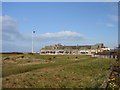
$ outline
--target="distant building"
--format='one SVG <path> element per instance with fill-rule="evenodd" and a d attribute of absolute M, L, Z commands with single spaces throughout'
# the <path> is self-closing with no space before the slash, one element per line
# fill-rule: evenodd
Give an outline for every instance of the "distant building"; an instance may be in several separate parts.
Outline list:
<path fill-rule="evenodd" d="M 52 46 L 46 46 L 40 50 L 40 54 L 62 54 L 60 55 L 67 54 L 73 54 L 74 56 L 74 54 L 89 55 L 94 54 L 99 52 L 103 52 L 105 50 L 110 50 L 110 48 L 104 46 L 103 43 L 98 43 L 100 44 L 90 45 L 83 45 L 69 46 L 64 46 L 60 44 L 50 45 Z"/>

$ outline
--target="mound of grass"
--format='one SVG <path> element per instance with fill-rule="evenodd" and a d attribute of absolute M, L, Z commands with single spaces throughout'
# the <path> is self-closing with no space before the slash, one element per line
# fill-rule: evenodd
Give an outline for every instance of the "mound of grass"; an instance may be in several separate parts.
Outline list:
<path fill-rule="evenodd" d="M 18 87 L 19 88 L 29 87 L 30 88 L 98 88 L 103 82 L 108 73 L 109 68 L 110 69 L 112 62 L 113 64 L 115 60 L 113 59 L 108 59 L 93 57 L 89 56 L 73 55 L 24 55 L 32 58 L 28 60 L 28 59 L 20 63 L 31 63 L 30 65 L 21 66 L 19 65 L 19 61 L 15 61 L 18 63 L 14 64 L 5 62 L 5 64 L 3 64 L 3 87 L 7 88 L 9 87 L 14 88 Z M 48 60 L 49 58 L 53 59 L 49 61 L 54 61 L 54 63 L 38 64 L 32 64 L 32 62 L 37 62 L 43 60 Z M 77 60 L 75 60 L 76 58 L 77 56 Z M 68 58 L 69 56 L 69 60 Z M 31 62 L 28 62 L 29 61 Z"/>

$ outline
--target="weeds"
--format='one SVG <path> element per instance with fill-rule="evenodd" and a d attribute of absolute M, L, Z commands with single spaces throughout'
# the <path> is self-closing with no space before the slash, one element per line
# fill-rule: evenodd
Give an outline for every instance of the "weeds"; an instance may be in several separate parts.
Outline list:
<path fill-rule="evenodd" d="M 32 88 L 55 88 L 53 87 L 60 88 L 71 88 L 75 87 L 78 88 L 82 88 L 93 87 L 98 88 L 101 84 L 104 78 L 107 74 L 108 69 L 110 66 L 114 61 L 114 59 L 108 59 L 94 58 L 89 56 L 73 55 L 56 55 L 58 56 L 50 55 L 32 55 L 28 54 L 30 55 L 26 55 L 23 57 L 30 57 L 30 59 L 26 59 L 19 61 L 21 60 L 16 60 L 17 63 L 14 64 L 10 62 L 5 62 L 5 64 L 3 64 L 3 87 L 8 88 L 8 87 L 15 88 L 23 87 Z M 44 61 L 47 60 L 48 62 L 49 63 L 41 64 L 35 64 L 32 62 L 40 62 Z M 19 63 L 22 64 L 27 63 L 31 63 L 30 65 L 22 66 L 19 65 Z M 54 63 L 50 63 L 50 62 L 54 61 Z M 15 81 L 15 85 L 14 83 Z M 75 60 L 76 59 L 78 60 Z"/>

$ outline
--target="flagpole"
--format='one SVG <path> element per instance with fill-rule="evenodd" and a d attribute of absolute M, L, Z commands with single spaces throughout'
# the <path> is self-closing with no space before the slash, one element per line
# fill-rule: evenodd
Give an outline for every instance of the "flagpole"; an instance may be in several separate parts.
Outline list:
<path fill-rule="evenodd" d="M 32 32 L 32 54 L 33 52 L 33 30 Z"/>
<path fill-rule="evenodd" d="M 34 45 L 33 41 L 34 39 L 33 40 L 34 36 L 35 31 L 32 31 L 32 53 L 34 53 L 34 47 L 33 49 Z"/>

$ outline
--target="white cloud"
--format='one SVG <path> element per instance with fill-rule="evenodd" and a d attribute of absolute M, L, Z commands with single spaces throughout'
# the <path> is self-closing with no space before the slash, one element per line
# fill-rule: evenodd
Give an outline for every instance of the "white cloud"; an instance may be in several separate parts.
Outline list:
<path fill-rule="evenodd" d="M 9 16 L 2 16 L 1 18 L 0 16 L 0 20 L 2 20 L 2 34 L 3 40 L 11 40 L 9 41 L 15 40 L 13 41 L 18 40 L 31 40 L 31 36 L 33 35 L 29 34 L 24 34 L 20 32 L 16 26 L 16 24 L 17 20 Z M 87 38 L 83 35 L 79 33 L 70 31 L 61 31 L 59 32 L 51 33 L 37 34 L 33 37 L 35 37 L 35 40 L 39 40 L 44 42 L 48 40 L 53 41 L 64 40 L 68 41 L 67 40 L 69 41 L 70 40 L 85 40 L 89 38 Z"/>
<path fill-rule="evenodd" d="M 109 18 L 113 21 L 117 22 L 118 20 L 118 16 L 116 15 L 108 15 Z"/>
<path fill-rule="evenodd" d="M 56 41 L 59 40 L 66 40 L 64 41 L 69 40 L 67 41 L 72 40 L 86 40 L 87 38 L 83 35 L 79 33 L 70 31 L 59 31 L 61 32 L 50 33 L 46 33 L 37 35 L 36 37 L 40 39 L 42 39 L 53 40 L 51 41 L 56 40 Z"/>
<path fill-rule="evenodd" d="M 106 23 L 106 26 L 109 27 L 114 27 L 114 24 L 110 23 Z"/>
<path fill-rule="evenodd" d="M 0 22 L 1 22 L 0 24 L 2 24 L 2 29 L 0 29 L 0 31 L 2 31 L 2 33 L 0 33 L 1 36 L 2 34 L 2 45 L 4 45 L 3 48 L 3 50 L 8 51 L 6 50 L 10 51 L 17 50 L 21 51 L 22 49 L 24 52 L 25 48 L 24 50 L 25 47 L 29 48 L 29 52 L 31 47 L 31 42 L 32 38 L 31 40 L 32 37 L 31 36 L 33 35 L 29 34 L 25 34 L 19 31 L 19 30 L 16 25 L 17 24 L 17 20 L 9 16 L 0 16 Z M 70 42 L 73 44 L 75 43 L 73 42 L 77 42 L 81 40 L 81 41 L 86 40 L 87 40 L 89 39 L 85 36 L 77 32 L 73 32 L 68 30 L 69 31 L 63 31 L 51 33 L 37 34 L 34 35 L 34 42 L 35 42 L 37 47 L 38 47 L 43 44 L 45 45 L 45 43 L 50 42 L 55 44 L 56 43 L 60 42 L 60 43 L 65 41 L 65 43 Z M 11 48 L 8 47 L 12 46 L 11 47 Z M 17 48 L 18 46 L 18 50 Z"/>
<path fill-rule="evenodd" d="M 108 27 L 115 27 L 117 25 L 110 22 L 101 22 L 103 23 L 98 22 L 97 24 Z"/>
<path fill-rule="evenodd" d="M 1 32 L 0 34 L 2 34 L 2 39 L 5 40 L 9 40 L 7 41 L 11 40 L 9 41 L 20 39 L 22 38 L 22 35 L 19 31 L 16 26 L 16 22 L 18 22 L 13 18 L 9 16 L 0 16 L 0 19 L 1 23 L 0 24 L 3 24 L 1 25 L 2 27 L 0 30 L 2 33 Z"/>

